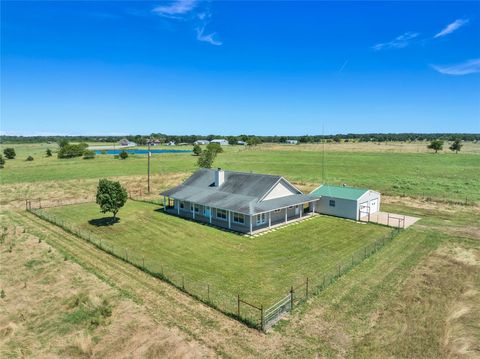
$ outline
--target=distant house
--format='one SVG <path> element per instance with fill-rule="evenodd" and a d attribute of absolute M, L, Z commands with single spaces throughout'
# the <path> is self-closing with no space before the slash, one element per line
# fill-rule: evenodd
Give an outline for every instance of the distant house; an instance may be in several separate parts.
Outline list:
<path fill-rule="evenodd" d="M 127 139 L 123 139 L 119 141 L 119 145 L 122 147 L 132 147 L 136 146 L 136 143 L 131 141 L 128 141 Z"/>
<path fill-rule="evenodd" d="M 207 140 L 198 140 L 193 143 L 196 145 L 207 145 L 211 142 Z"/>
<path fill-rule="evenodd" d="M 322 185 L 311 192 L 310 195 L 318 198 L 318 202 L 315 210 L 319 213 L 357 220 L 370 215 L 379 211 L 380 207 L 380 193 L 372 190 L 343 186 Z"/>
<path fill-rule="evenodd" d="M 246 145 L 248 144 L 244 141 L 237 141 L 237 145 Z"/>
<path fill-rule="evenodd" d="M 277 225 L 281 225 L 311 215 L 315 210 L 315 205 L 318 200 L 315 196 L 305 195 L 297 188 L 281 176 L 208 169 L 203 168 L 198 170 L 182 184 L 161 193 L 164 197 L 164 210 L 172 214 L 236 231 L 246 233 L 251 233 L 265 230 Z"/>
<path fill-rule="evenodd" d="M 292 140 L 288 139 L 284 142 L 287 144 L 291 144 L 295 145 L 298 144 L 298 140 Z"/>
<path fill-rule="evenodd" d="M 165 144 L 167 146 L 175 146 L 175 141 L 170 141 Z"/>
<path fill-rule="evenodd" d="M 215 139 L 209 142 L 212 143 L 217 143 L 223 146 L 225 145 L 229 145 L 229 144 L 228 140 L 224 139 Z"/>

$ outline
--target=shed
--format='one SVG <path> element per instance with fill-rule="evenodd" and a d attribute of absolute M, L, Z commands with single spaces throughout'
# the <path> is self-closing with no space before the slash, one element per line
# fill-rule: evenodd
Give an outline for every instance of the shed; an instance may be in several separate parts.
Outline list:
<path fill-rule="evenodd" d="M 319 198 L 316 208 L 316 212 L 335 216 L 357 220 L 370 214 L 378 212 L 380 208 L 380 193 L 372 190 L 343 186 L 322 185 L 309 194 Z"/>

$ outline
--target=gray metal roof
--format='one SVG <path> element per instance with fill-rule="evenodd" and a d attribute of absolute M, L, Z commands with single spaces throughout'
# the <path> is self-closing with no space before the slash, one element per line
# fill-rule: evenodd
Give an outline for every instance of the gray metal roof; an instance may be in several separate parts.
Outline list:
<path fill-rule="evenodd" d="M 181 185 L 160 193 L 162 195 L 185 201 L 196 203 L 198 204 L 250 215 L 269 211 L 319 199 L 312 196 L 302 194 L 299 190 L 292 186 L 286 181 L 286 185 L 292 187 L 298 194 L 265 201 L 259 201 L 275 184 L 282 180 L 281 176 L 229 171 L 224 171 L 225 177 L 224 183 L 219 187 L 215 187 L 214 182 L 215 170 L 209 169 L 199 169 Z"/>

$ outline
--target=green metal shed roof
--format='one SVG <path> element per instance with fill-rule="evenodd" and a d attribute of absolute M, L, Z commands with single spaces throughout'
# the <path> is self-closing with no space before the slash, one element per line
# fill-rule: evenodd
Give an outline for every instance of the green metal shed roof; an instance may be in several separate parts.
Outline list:
<path fill-rule="evenodd" d="M 310 194 L 317 197 L 326 196 L 333 197 L 350 200 L 356 200 L 368 191 L 368 189 L 363 189 L 351 187 L 337 186 L 327 185 L 323 185 L 311 192 Z"/>

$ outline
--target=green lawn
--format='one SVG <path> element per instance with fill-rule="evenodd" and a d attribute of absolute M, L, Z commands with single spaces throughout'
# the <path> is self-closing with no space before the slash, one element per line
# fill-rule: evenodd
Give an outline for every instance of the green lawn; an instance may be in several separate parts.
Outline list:
<path fill-rule="evenodd" d="M 430 153 L 343 152 L 338 150 L 326 153 L 326 183 L 348 185 L 371 188 L 389 194 L 401 194 L 417 196 L 427 195 L 437 198 L 480 201 L 480 156 L 476 154 L 462 154 L 444 153 L 435 155 Z M 35 145 L 12 145 L 18 153 L 16 160 L 7 160 L 6 167 L 0 172 L 2 184 L 74 179 L 92 179 L 111 176 L 123 176 L 142 175 L 146 174 L 147 158 L 143 155 L 134 155 L 124 161 L 115 159 L 110 155 L 98 155 L 94 160 L 72 159 L 57 159 L 55 155 L 49 158 L 44 157 L 45 149 L 49 146 L 55 149 L 55 145 L 37 144 Z M 316 184 L 322 182 L 322 154 L 320 150 L 297 150 L 290 148 L 285 150 L 263 146 L 246 150 L 239 146 L 232 146 L 218 156 L 214 166 L 232 170 L 247 171 L 282 175 L 293 181 Z M 152 174 L 166 174 L 176 172 L 193 172 L 196 168 L 196 157 L 189 154 L 161 154 L 152 156 L 151 165 Z M 24 160 L 29 154 L 36 159 L 30 163 Z"/>
<path fill-rule="evenodd" d="M 47 209 L 48 212 L 83 230 L 88 231 L 103 239 L 103 244 L 114 247 L 115 252 L 123 254 L 127 250 L 129 257 L 134 256 L 139 263 L 144 255 L 146 265 L 154 271 L 161 272 L 162 266 L 165 273 L 179 283 L 183 274 L 187 289 L 204 294 L 208 282 L 212 296 L 226 298 L 230 305 L 234 305 L 237 294 L 258 304 L 269 306 L 286 294 L 291 286 L 301 284 L 307 276 L 318 281 L 322 274 L 351 259 L 352 254 L 378 239 L 389 234 L 391 229 L 371 224 L 359 224 L 354 222 L 326 216 L 321 216 L 254 238 L 249 238 L 165 214 L 154 205 L 140 202 L 129 201 L 119 214 L 120 222 L 110 226 L 97 226 L 88 221 L 104 218 L 96 204 L 83 204 Z"/>

